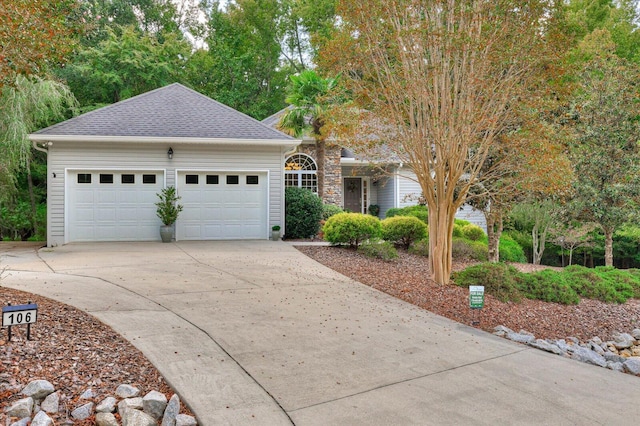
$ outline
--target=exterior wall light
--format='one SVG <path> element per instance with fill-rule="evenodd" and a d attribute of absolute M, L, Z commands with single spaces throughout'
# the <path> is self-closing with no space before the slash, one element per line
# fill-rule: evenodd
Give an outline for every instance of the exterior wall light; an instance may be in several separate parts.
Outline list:
<path fill-rule="evenodd" d="M 173 149 L 170 147 L 167 153 L 168 157 L 168 159 L 172 159 L 173 157 Z"/>

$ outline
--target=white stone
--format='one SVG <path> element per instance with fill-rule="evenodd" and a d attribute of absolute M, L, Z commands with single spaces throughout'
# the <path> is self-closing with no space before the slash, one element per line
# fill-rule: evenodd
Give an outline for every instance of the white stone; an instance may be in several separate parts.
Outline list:
<path fill-rule="evenodd" d="M 632 336 L 638 341 L 640 341 L 640 328 L 635 328 L 631 333 Z"/>
<path fill-rule="evenodd" d="M 41 404 L 40 407 L 42 410 L 48 413 L 57 413 L 59 409 L 59 403 L 60 397 L 58 392 L 55 392 L 48 395 Z"/>
<path fill-rule="evenodd" d="M 51 383 L 45 380 L 36 380 L 31 382 L 23 389 L 21 393 L 27 397 L 31 397 L 35 400 L 40 400 L 44 398 L 48 395 L 54 392 L 55 389 Z"/>
<path fill-rule="evenodd" d="M 113 397 L 109 396 L 108 396 L 99 403 L 96 408 L 96 412 L 101 413 L 111 413 L 115 412 L 117 399 Z"/>
<path fill-rule="evenodd" d="M 110 412 L 100 412 L 96 414 L 95 421 L 97 426 L 119 426 L 118 422 L 115 416 Z"/>
<path fill-rule="evenodd" d="M 120 401 L 117 405 L 118 409 L 118 414 L 119 412 L 122 416 L 128 409 L 143 410 L 143 402 L 141 397 L 137 397 L 133 398 L 127 398 Z"/>
<path fill-rule="evenodd" d="M 122 416 L 122 426 L 157 426 L 157 421 L 153 417 L 148 414 L 138 410 L 134 409 L 128 409 Z"/>
<path fill-rule="evenodd" d="M 626 349 L 632 347 L 635 341 L 634 337 L 627 333 L 618 333 L 613 336 L 614 340 L 613 342 L 614 346 L 618 349 Z"/>
<path fill-rule="evenodd" d="M 92 389 L 86 389 L 79 398 L 82 399 L 91 399 L 95 397 L 96 396 Z"/>
<path fill-rule="evenodd" d="M 184 414 L 178 414 L 176 417 L 176 426 L 197 426 L 197 422 L 195 418 L 192 416 Z"/>
<path fill-rule="evenodd" d="M 165 395 L 159 392 L 155 391 L 151 391 L 143 397 L 143 411 L 150 415 L 156 419 L 160 419 L 162 416 L 167 405 L 167 399 Z"/>
<path fill-rule="evenodd" d="M 619 362 L 609 361 L 607 361 L 607 368 L 612 370 L 620 372 L 624 372 L 624 368 L 623 363 Z"/>
<path fill-rule="evenodd" d="M 527 344 L 535 341 L 535 336 L 529 334 L 515 333 L 507 333 L 506 338 L 513 341 L 521 343 L 527 343 Z"/>
<path fill-rule="evenodd" d="M 137 388 L 127 384 L 120 384 L 116 390 L 116 396 L 120 397 L 121 398 L 129 398 L 136 397 L 140 394 L 140 390 Z"/>
<path fill-rule="evenodd" d="M 589 349 L 577 346 L 573 349 L 572 358 L 577 360 L 583 362 L 603 367 L 607 367 L 607 362 L 604 357 Z"/>
<path fill-rule="evenodd" d="M 10 426 L 28 426 L 28 425 L 31 420 L 31 418 L 30 417 L 26 417 L 24 418 L 19 420 L 11 424 Z"/>
<path fill-rule="evenodd" d="M 34 417 L 31 423 L 31 426 L 49 426 L 53 425 L 53 420 L 43 411 L 39 411 Z"/>
<path fill-rule="evenodd" d="M 559 355 L 563 355 L 566 353 L 559 348 L 559 347 L 554 344 L 542 339 L 538 339 L 533 342 L 529 343 L 530 346 L 549 352 Z"/>
<path fill-rule="evenodd" d="M 624 363 L 624 369 L 628 372 L 635 375 L 639 375 L 640 373 L 640 357 L 629 357 Z"/>
<path fill-rule="evenodd" d="M 179 413 L 180 409 L 180 400 L 177 394 L 174 394 L 170 399 L 165 410 L 162 420 L 161 426 L 175 426 L 176 418 Z"/>
<path fill-rule="evenodd" d="M 84 420 L 88 418 L 92 415 L 93 409 L 93 402 L 90 402 L 76 408 L 71 412 L 71 416 L 73 419 L 80 420 Z"/>
<path fill-rule="evenodd" d="M 16 401 L 8 408 L 6 412 L 9 417 L 16 417 L 21 419 L 27 417 L 31 417 L 33 411 L 34 405 L 34 400 L 32 397 L 28 397 Z"/>

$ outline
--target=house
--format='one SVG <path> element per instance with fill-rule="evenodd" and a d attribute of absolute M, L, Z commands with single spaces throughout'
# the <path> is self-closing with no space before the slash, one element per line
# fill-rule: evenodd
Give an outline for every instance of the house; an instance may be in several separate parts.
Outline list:
<path fill-rule="evenodd" d="M 379 217 L 384 218 L 388 209 L 418 204 L 422 193 L 414 172 L 402 164 L 391 159 L 383 164 L 374 164 L 365 158 L 359 158 L 352 151 L 337 144 L 326 143 L 325 152 L 325 172 L 323 202 L 336 205 L 352 212 L 367 213 L 370 205 L 379 205 Z M 285 185 L 304 187 L 317 193 L 317 169 L 315 141 L 310 138 L 304 138 L 296 150 L 285 158 Z M 469 205 L 464 205 L 455 218 L 466 220 L 481 227 L 486 231 L 486 221 L 482 212 L 474 209 Z M 261 121 L 267 126 L 276 129 L 285 109 Z"/>
<path fill-rule="evenodd" d="M 33 133 L 29 136 L 36 148 L 48 153 L 47 246 L 86 241 L 155 241 L 160 239 L 159 232 L 160 221 L 156 215 L 157 194 L 164 186 L 175 186 L 184 208 L 176 224 L 175 240 L 268 239 L 272 225 L 284 226 L 285 159 L 291 156 L 301 142 L 258 121 L 179 84 L 172 84 L 79 116 Z"/>

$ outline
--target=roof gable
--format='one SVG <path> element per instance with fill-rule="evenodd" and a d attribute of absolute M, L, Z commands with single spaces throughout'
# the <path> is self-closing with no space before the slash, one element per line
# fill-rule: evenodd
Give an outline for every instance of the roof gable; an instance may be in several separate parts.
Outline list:
<path fill-rule="evenodd" d="M 119 137 L 227 139 L 260 140 L 296 140 L 289 136 L 270 127 L 244 114 L 178 83 L 169 85 L 90 112 L 35 132 L 37 135 Z"/>

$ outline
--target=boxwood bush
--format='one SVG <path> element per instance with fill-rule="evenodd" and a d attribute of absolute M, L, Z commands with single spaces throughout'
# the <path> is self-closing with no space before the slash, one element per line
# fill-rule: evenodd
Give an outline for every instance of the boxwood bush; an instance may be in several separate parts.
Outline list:
<path fill-rule="evenodd" d="M 472 241 L 480 241 L 486 239 L 486 235 L 483 229 L 479 226 L 472 224 L 464 225 L 461 230 L 464 237 L 465 238 Z"/>
<path fill-rule="evenodd" d="M 291 239 L 312 237 L 316 235 L 320 229 L 320 221 L 322 217 L 323 209 L 323 204 L 320 198 L 315 194 L 307 189 L 295 187 L 287 187 L 285 190 L 285 229 L 286 233 L 285 238 Z"/>
<path fill-rule="evenodd" d="M 479 241 L 473 241 L 458 237 L 454 237 L 452 243 L 452 257 L 455 259 L 464 260 L 471 259 L 469 260 L 488 261 L 488 248 L 486 243 Z"/>
<path fill-rule="evenodd" d="M 426 223 L 428 222 L 428 211 L 426 205 L 415 205 L 402 208 L 394 208 L 388 209 L 385 215 L 386 218 L 394 217 L 399 216 L 411 216 L 416 217 Z"/>
<path fill-rule="evenodd" d="M 379 238 L 381 234 L 381 227 L 380 220 L 374 216 L 358 213 L 340 213 L 330 217 L 326 222 L 323 228 L 324 238 L 332 244 L 347 244 L 352 247 L 358 247 L 363 241 L 373 238 Z"/>
<path fill-rule="evenodd" d="M 331 204 L 323 204 L 322 209 L 322 220 L 326 220 L 330 217 L 336 214 L 344 212 L 343 211 L 343 209 L 338 206 Z"/>
<path fill-rule="evenodd" d="M 462 271 L 452 274 L 455 284 L 465 287 L 472 285 L 483 285 L 485 288 L 485 293 L 489 294 L 503 302 L 513 301 L 517 302 L 521 300 L 523 295 L 518 288 L 518 282 L 517 278 L 520 273 L 513 267 L 504 263 L 482 263 L 469 267 Z"/>
<path fill-rule="evenodd" d="M 564 273 L 551 270 L 544 270 L 534 273 L 520 273 L 517 279 L 519 289 L 527 298 L 551 302 L 566 304 L 577 304 L 580 300 L 578 293 L 574 290 L 567 280 Z"/>
<path fill-rule="evenodd" d="M 428 229 L 426 224 L 421 220 L 413 216 L 394 216 L 396 217 L 386 218 L 381 222 L 382 238 L 387 241 L 401 245 L 407 250 L 413 242 L 423 239 L 427 236 Z"/>
<path fill-rule="evenodd" d="M 506 234 L 503 234 L 500 239 L 499 246 L 499 253 L 500 261 L 506 262 L 525 263 L 528 261 L 521 246 L 510 236 Z"/>

